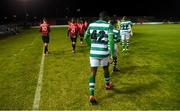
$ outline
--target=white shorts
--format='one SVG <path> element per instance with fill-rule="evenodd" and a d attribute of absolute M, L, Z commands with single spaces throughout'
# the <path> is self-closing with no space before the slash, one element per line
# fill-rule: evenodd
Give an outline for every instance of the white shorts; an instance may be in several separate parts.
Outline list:
<path fill-rule="evenodd" d="M 118 46 L 117 43 L 115 43 L 114 48 L 114 56 L 117 57 L 118 50 Z"/>
<path fill-rule="evenodd" d="M 125 41 L 125 40 L 130 38 L 130 33 L 127 31 L 121 30 L 120 33 L 121 37 L 121 41 Z"/>
<path fill-rule="evenodd" d="M 103 68 L 103 66 L 108 66 L 109 61 L 108 57 L 101 59 L 94 58 L 90 57 L 90 63 L 91 67 L 98 67 L 100 64 Z"/>

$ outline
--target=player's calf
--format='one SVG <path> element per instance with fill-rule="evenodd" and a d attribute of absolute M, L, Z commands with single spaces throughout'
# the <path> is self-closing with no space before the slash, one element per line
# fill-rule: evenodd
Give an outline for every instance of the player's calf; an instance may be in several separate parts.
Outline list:
<path fill-rule="evenodd" d="M 80 43 L 83 44 L 83 37 L 80 37 Z"/>
<path fill-rule="evenodd" d="M 75 53 L 76 43 L 74 42 L 72 42 L 72 45 L 73 51 L 71 52 Z"/>
<path fill-rule="evenodd" d="M 110 80 L 110 75 L 108 70 L 108 66 L 104 67 L 103 66 L 104 71 L 105 85 L 106 89 L 112 89 L 112 82 Z"/>
<path fill-rule="evenodd" d="M 49 44 L 45 43 L 44 54 L 48 54 L 48 45 Z"/>
<path fill-rule="evenodd" d="M 113 71 L 118 71 L 120 70 L 116 67 L 117 65 L 117 57 L 114 57 L 113 60 Z"/>

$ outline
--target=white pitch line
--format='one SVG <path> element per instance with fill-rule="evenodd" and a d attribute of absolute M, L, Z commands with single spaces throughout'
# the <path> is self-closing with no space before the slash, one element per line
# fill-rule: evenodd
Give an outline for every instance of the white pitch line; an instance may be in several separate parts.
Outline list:
<path fill-rule="evenodd" d="M 43 53 L 40 66 L 39 76 L 37 85 L 34 99 L 33 108 L 31 109 L 35 110 L 38 110 L 39 108 L 40 99 L 41 95 L 42 81 L 44 70 L 44 62 L 45 56 Z"/>

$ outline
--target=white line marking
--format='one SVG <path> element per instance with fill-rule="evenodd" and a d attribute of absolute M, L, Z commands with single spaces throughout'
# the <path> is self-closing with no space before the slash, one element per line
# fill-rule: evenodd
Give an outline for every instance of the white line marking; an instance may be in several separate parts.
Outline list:
<path fill-rule="evenodd" d="M 39 108 L 40 99 L 41 95 L 42 81 L 44 70 L 44 63 L 45 55 L 43 54 L 42 56 L 40 68 L 38 81 L 36 89 L 34 101 L 32 110 L 33 109 L 34 110 L 38 110 Z"/>

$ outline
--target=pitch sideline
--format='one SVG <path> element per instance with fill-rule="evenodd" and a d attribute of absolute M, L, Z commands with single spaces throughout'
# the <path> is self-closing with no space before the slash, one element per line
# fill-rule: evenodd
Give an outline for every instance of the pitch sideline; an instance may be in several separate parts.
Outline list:
<path fill-rule="evenodd" d="M 41 61 L 39 74 L 38 81 L 35 94 L 33 105 L 32 110 L 38 110 L 39 108 L 40 100 L 41 96 L 42 82 L 44 70 L 44 66 L 45 56 L 46 55 L 42 54 L 42 57 Z"/>

